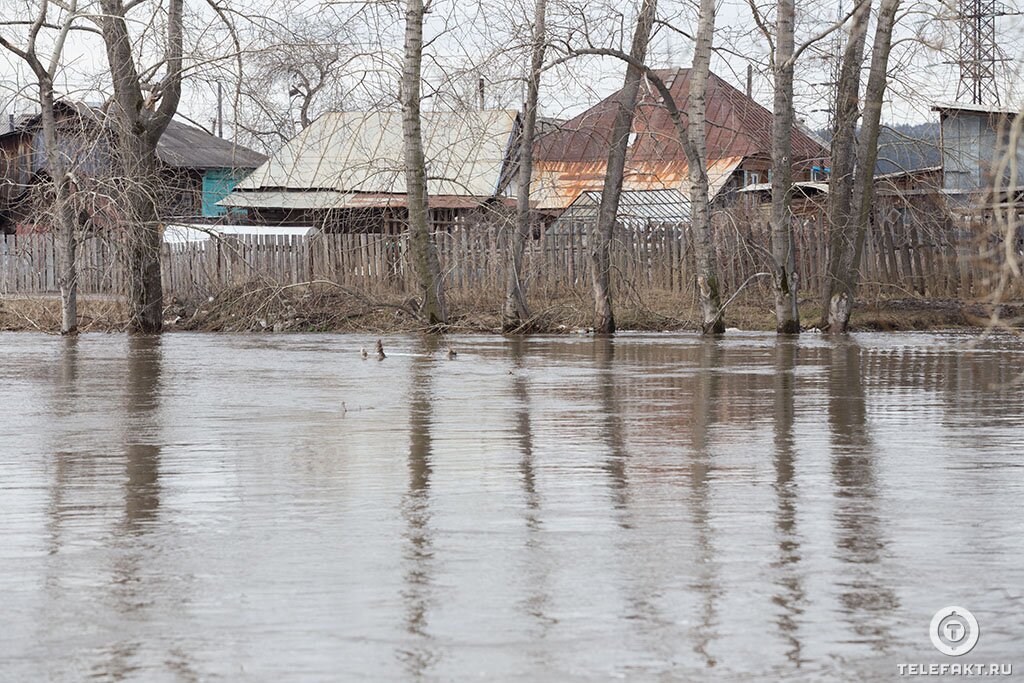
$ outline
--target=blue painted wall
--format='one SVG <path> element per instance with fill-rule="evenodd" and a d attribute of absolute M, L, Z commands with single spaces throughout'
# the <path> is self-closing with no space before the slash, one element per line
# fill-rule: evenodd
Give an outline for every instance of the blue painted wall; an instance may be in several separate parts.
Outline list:
<path fill-rule="evenodd" d="M 228 209 L 217 205 L 217 202 L 224 198 L 234 189 L 235 185 L 247 175 L 246 171 L 235 169 L 210 169 L 203 174 L 202 199 L 202 216 L 207 217 L 216 217 L 228 214 Z"/>

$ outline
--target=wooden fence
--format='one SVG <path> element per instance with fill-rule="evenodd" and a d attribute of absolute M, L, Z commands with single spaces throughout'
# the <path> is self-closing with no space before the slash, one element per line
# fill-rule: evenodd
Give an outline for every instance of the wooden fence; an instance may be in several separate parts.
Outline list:
<path fill-rule="evenodd" d="M 183 297 L 212 295 L 231 285 L 257 280 L 274 286 L 325 280 L 372 294 L 403 294 L 415 292 L 415 275 L 410 263 L 406 235 L 365 233 L 361 234 L 324 234 L 301 238 L 287 235 L 227 236 L 209 241 L 163 245 L 162 263 L 166 292 Z M 1006 253 L 999 237 L 984 230 L 917 225 L 894 220 L 874 222 L 867 236 L 861 270 L 864 295 L 952 297 L 969 298 L 985 295 L 994 257 Z M 655 291 L 692 293 L 695 260 L 688 227 L 680 225 L 653 225 L 647 228 L 617 230 L 612 247 L 613 286 L 620 292 L 641 297 Z M 452 224 L 437 227 L 435 241 L 448 290 L 460 295 L 499 296 L 504 288 L 508 233 L 498 228 Z M 587 225 L 577 224 L 555 231 L 548 228 L 527 243 L 523 269 L 532 296 L 589 295 Z M 768 290 L 769 278 L 755 276 L 768 270 L 771 236 L 762 220 L 727 215 L 718 217 L 715 243 L 724 292 L 729 293 L 753 277 L 753 287 Z M 52 235 L 0 236 L 0 293 L 41 293 L 57 291 L 56 256 Z M 113 238 L 99 236 L 84 240 L 79 251 L 81 293 L 122 293 L 123 281 Z M 829 250 L 820 218 L 796 221 L 796 263 L 803 297 L 818 295 Z M 1013 248 L 1020 253 L 1021 240 Z"/>

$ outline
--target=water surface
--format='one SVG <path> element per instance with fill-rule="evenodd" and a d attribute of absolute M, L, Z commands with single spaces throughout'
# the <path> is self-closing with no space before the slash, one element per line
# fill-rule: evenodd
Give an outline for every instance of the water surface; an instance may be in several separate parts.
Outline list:
<path fill-rule="evenodd" d="M 155 338 L 85 335 L 77 340 L 27 334 L 0 334 L 0 596 L 0 680 L 9 681 L 663 680 L 892 680 L 898 663 L 950 662 L 929 644 L 926 626 L 937 608 L 954 603 L 971 609 L 982 626 L 981 642 L 963 662 L 1004 662 L 1024 671 L 1024 562 L 1022 508 L 1024 500 L 1024 344 L 1005 337 L 978 343 L 968 335 L 887 334 L 777 342 L 772 335 L 738 334 L 716 342 L 683 335 L 624 335 L 612 341 L 575 337 L 542 338 L 456 337 L 452 361 L 441 347 L 413 336 L 385 338 L 387 360 L 361 359 L 376 338 L 345 335 L 242 336 L 181 334 Z"/>

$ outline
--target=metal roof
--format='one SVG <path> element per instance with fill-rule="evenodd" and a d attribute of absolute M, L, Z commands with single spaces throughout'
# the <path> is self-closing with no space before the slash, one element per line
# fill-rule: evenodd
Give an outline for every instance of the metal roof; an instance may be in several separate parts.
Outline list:
<path fill-rule="evenodd" d="M 621 94 L 621 90 L 537 140 L 534 162 L 537 207 L 543 209 L 559 209 L 569 206 L 582 191 L 602 189 L 611 133 Z M 707 153 L 712 199 L 744 158 L 753 156 L 770 157 L 772 118 L 770 111 L 712 73 L 707 83 Z M 689 186 L 688 165 L 677 129 L 654 86 L 646 82 L 642 89 L 633 125 L 633 136 L 627 156 L 625 190 L 677 189 L 687 195 Z M 690 69 L 669 69 L 656 71 L 671 92 L 686 121 L 685 108 L 689 97 Z M 793 156 L 797 162 L 827 158 L 828 150 L 795 125 L 792 132 Z"/>
<path fill-rule="evenodd" d="M 261 190 L 259 191 L 233 192 L 217 202 L 219 206 L 238 208 L 265 209 L 269 208 L 289 210 L 310 210 L 335 208 L 343 205 L 352 197 L 351 193 L 332 191 L 311 191 L 303 192 L 299 191 Z"/>
<path fill-rule="evenodd" d="M 663 190 L 640 190 L 624 191 L 620 193 L 617 221 L 621 224 L 633 227 L 640 227 L 653 223 L 658 224 L 687 222 L 690 217 L 690 202 L 680 191 L 673 189 Z M 548 230 L 552 233 L 560 233 L 566 231 L 570 223 L 592 224 L 596 221 L 603 193 L 599 191 L 584 191 L 559 217 Z"/>
<path fill-rule="evenodd" d="M 373 193 L 397 195 L 406 193 L 401 112 L 395 111 L 331 113 L 324 115 L 291 140 L 238 186 L 236 190 L 326 190 L 341 193 Z M 428 192 L 432 195 L 491 197 L 498 193 L 505 178 L 517 115 L 515 111 L 505 110 L 422 112 L 422 127 L 428 174 Z"/>
<path fill-rule="evenodd" d="M 184 224 L 168 224 L 164 230 L 163 239 L 164 243 L 183 243 L 208 241 L 212 236 L 233 235 L 264 235 L 305 237 L 316 233 L 317 229 L 313 226 L 226 225 L 216 224 L 182 223 Z"/>
<path fill-rule="evenodd" d="M 961 103 L 953 103 L 941 104 L 932 105 L 932 110 L 942 113 L 947 112 L 965 112 L 987 114 L 993 114 L 1013 116 L 1021 113 L 1020 108 L 1006 107 L 998 105 L 973 104 Z"/>
<path fill-rule="evenodd" d="M 535 161 L 531 197 L 539 209 L 563 209 L 571 204 L 582 192 L 603 190 L 607 160 L 575 162 Z M 645 162 L 627 159 L 623 184 L 624 191 L 663 190 L 677 190 L 685 196 L 689 195 L 690 183 L 688 173 L 688 165 L 685 160 L 671 160 L 660 162 Z M 709 198 L 714 199 L 742 161 L 744 157 L 729 157 L 713 160 L 708 164 Z"/>
<path fill-rule="evenodd" d="M 772 112 L 716 75 L 711 73 L 707 85 L 707 155 L 710 160 L 739 156 L 744 157 L 759 154 L 770 156 L 771 147 Z M 598 161 L 607 159 L 611 131 L 622 94 L 621 90 L 563 124 L 556 131 L 543 136 L 537 141 L 535 156 L 537 160 L 564 161 Z M 661 162 L 672 160 L 685 161 L 685 154 L 675 126 L 653 84 L 645 83 L 639 97 L 633 129 L 636 138 L 629 150 L 630 161 Z M 690 69 L 666 69 L 655 72 L 667 85 L 685 121 L 690 88 Z M 799 160 L 828 157 L 827 150 L 795 125 L 792 132 L 793 158 Z"/>

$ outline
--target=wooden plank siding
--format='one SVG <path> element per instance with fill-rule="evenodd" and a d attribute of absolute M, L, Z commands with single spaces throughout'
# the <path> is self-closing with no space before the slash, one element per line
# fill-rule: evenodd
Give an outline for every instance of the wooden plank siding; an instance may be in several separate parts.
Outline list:
<path fill-rule="evenodd" d="M 272 287 L 324 280 L 375 295 L 412 295 L 417 289 L 406 236 L 397 229 L 382 233 L 338 233 L 301 237 L 286 235 L 232 235 L 203 242 L 163 244 L 162 267 L 166 294 L 182 297 L 208 296 L 234 285 L 256 281 Z M 867 236 L 861 267 L 863 296 L 912 296 L 978 298 L 990 291 L 991 272 L 1006 255 L 1001 235 L 983 226 L 926 225 L 876 217 Z M 613 287 L 627 297 L 656 291 L 689 294 L 693 289 L 694 253 L 687 225 L 652 225 L 645 229 L 616 229 L 612 249 Z M 507 224 L 495 227 L 455 223 L 436 225 L 435 240 L 448 292 L 499 297 L 504 287 L 508 245 Z M 556 233 L 542 230 L 538 239 L 527 240 L 524 258 L 524 273 L 531 297 L 541 299 L 569 294 L 590 297 L 587 225 L 572 224 Z M 56 292 L 58 255 L 53 235 L 0 236 L 0 295 Z M 771 245 L 770 231 L 762 220 L 718 219 L 716 237 L 720 276 L 727 296 L 757 273 L 766 273 Z M 79 247 L 79 291 L 84 294 L 116 294 L 124 291 L 124 278 L 117 261 L 116 241 L 103 235 L 86 238 Z M 802 298 L 814 298 L 820 291 L 829 248 L 821 219 L 798 217 L 794 224 L 797 269 Z M 756 277 L 751 287 L 768 295 L 769 280 Z M 1022 230 L 1014 247 L 1019 254 L 1024 247 Z"/>

